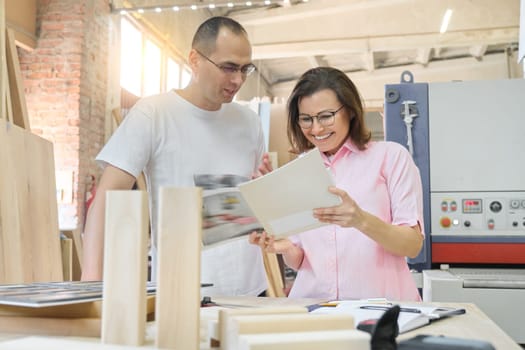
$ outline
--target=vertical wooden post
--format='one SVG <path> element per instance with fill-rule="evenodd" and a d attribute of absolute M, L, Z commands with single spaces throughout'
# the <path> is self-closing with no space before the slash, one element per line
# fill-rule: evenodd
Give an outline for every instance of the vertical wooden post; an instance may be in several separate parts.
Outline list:
<path fill-rule="evenodd" d="M 109 343 L 136 346 L 144 344 L 146 319 L 146 312 L 147 254 L 148 212 L 147 193 L 143 191 L 129 191 L 108 191 L 106 199 L 106 210 L 104 260 L 103 302 L 102 313 L 102 343 Z"/>
<path fill-rule="evenodd" d="M 6 102 L 7 78 L 6 51 L 6 47 L 5 40 L 6 36 L 5 17 L 5 0 L 0 0 L 0 118 L 7 118 L 6 113 L 7 113 Z"/>
<path fill-rule="evenodd" d="M 157 329 L 156 346 L 161 348 L 181 350 L 198 349 L 200 341 L 200 269 L 202 222 L 202 189 L 196 188 L 161 188 L 159 200 L 158 241 L 158 259 L 156 305 L 156 323 Z"/>
<path fill-rule="evenodd" d="M 27 108 L 24 91 L 23 81 L 16 46 L 14 33 L 11 29 L 7 29 L 6 34 L 6 52 L 7 56 L 6 60 L 10 95 L 10 104 L 12 116 L 12 122 L 22 128 L 28 130 L 30 130 L 29 120 Z"/>

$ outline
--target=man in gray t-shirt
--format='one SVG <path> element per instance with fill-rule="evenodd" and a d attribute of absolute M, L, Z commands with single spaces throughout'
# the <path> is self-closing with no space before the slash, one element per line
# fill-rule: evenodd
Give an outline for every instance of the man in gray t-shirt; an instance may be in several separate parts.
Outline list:
<path fill-rule="evenodd" d="M 267 162 L 263 162 L 264 146 L 263 134 L 258 116 L 247 108 L 231 102 L 249 74 L 256 68 L 251 62 L 251 47 L 245 31 L 240 24 L 227 17 L 214 17 L 202 23 L 194 36 L 188 62 L 192 70 L 192 80 L 186 88 L 142 99 L 134 107 L 97 157 L 104 169 L 94 201 L 88 213 L 84 234 L 84 255 L 82 280 L 102 280 L 102 266 L 104 227 L 105 192 L 109 190 L 131 189 L 138 175 L 144 170 L 149 193 L 152 224 L 153 257 L 155 258 L 157 202 L 158 189 L 162 186 L 194 186 L 193 178 L 195 174 L 228 174 L 250 177 Z M 246 239 L 220 245 L 203 251 L 202 260 L 202 281 L 214 283 L 214 289 L 206 292 L 216 295 L 257 295 L 267 287 L 260 251 L 248 243 Z"/>

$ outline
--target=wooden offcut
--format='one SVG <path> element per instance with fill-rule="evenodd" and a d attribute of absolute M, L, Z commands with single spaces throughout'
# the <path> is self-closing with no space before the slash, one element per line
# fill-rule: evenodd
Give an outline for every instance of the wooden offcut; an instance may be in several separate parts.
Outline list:
<path fill-rule="evenodd" d="M 237 350 L 317 350 L 321 349 L 334 350 L 370 350 L 370 336 L 368 333 L 356 330 L 327 330 L 325 331 L 301 332 L 279 333 L 255 334 L 241 335 L 239 339 L 239 345 Z"/>
<path fill-rule="evenodd" d="M 102 339 L 103 343 L 139 346 L 144 343 L 146 322 L 147 244 L 148 222 L 148 204 L 147 193 L 143 191 L 106 191 L 106 201 L 103 284 Z"/>
<path fill-rule="evenodd" d="M 233 318 L 237 316 L 250 315 L 265 315 L 288 314 L 306 314 L 308 311 L 306 307 L 296 306 L 292 306 L 288 307 L 278 307 L 256 308 L 226 309 L 219 310 L 218 322 L 219 332 L 218 331 L 219 336 L 217 340 L 219 341 L 221 349 L 230 349 L 237 341 L 237 339 L 232 339 L 229 335 L 229 331 L 235 326 Z"/>
<path fill-rule="evenodd" d="M 332 314 L 325 314 L 296 313 L 292 314 L 249 315 L 241 315 L 231 317 L 224 334 L 221 331 L 221 350 L 237 350 L 239 346 L 239 336 L 245 334 L 277 333 L 298 332 L 308 332 L 330 330 L 349 330 L 354 329 L 354 321 L 352 315 Z"/>
<path fill-rule="evenodd" d="M 156 341 L 157 347 L 165 349 L 198 349 L 200 341 L 200 268 L 202 233 L 202 189 L 197 187 L 190 188 L 161 188 L 159 200 L 158 241 L 157 288 L 156 303 L 156 324 L 157 328 Z"/>

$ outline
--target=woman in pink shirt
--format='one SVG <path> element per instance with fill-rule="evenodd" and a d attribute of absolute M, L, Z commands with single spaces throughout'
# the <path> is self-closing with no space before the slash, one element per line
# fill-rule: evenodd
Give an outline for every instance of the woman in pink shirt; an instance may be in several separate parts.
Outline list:
<path fill-rule="evenodd" d="M 419 301 L 420 297 L 406 262 L 406 257 L 416 257 L 423 244 L 422 188 L 419 172 L 407 150 L 398 143 L 370 141 L 371 133 L 365 126 L 363 106 L 358 90 L 345 73 L 333 68 L 322 67 L 309 70 L 299 79 L 288 102 L 288 138 L 295 152 L 302 153 L 316 147 L 321 151 L 326 167 L 330 169 L 337 185 L 328 190 L 342 198 L 342 204 L 332 207 L 318 208 L 313 211 L 314 217 L 328 225 L 284 239 L 276 240 L 265 233 L 250 235 L 250 242 L 262 246 L 266 251 L 282 254 L 286 264 L 298 272 L 288 297 L 306 297 L 336 300 L 381 297 L 398 301 Z"/>

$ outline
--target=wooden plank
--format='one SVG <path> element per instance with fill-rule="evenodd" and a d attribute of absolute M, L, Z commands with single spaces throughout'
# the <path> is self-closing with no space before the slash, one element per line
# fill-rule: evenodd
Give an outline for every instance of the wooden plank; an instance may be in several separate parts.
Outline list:
<path fill-rule="evenodd" d="M 277 256 L 275 253 L 270 253 L 265 251 L 261 247 L 261 251 L 267 279 L 268 286 L 267 293 L 269 297 L 285 297 L 284 290 L 284 285 L 280 268 Z"/>
<path fill-rule="evenodd" d="M 54 155 L 52 143 L 14 125 L 11 130 L 19 132 L 19 137 L 23 137 L 25 152 L 19 156 L 19 161 L 23 163 L 25 181 L 19 182 L 17 187 L 18 195 L 21 199 L 20 215 L 23 225 L 27 225 L 23 231 L 24 247 L 30 247 L 32 263 L 30 269 L 32 277 L 28 282 L 46 281 L 62 281 L 63 278 L 58 217 L 58 207 L 56 195 L 56 189 Z"/>
<path fill-rule="evenodd" d="M 7 64 L 3 69 L 4 73 L 4 77 L 3 78 L 6 82 L 6 88 L 5 92 L 6 96 L 5 102 L 6 108 L 6 119 L 11 123 L 13 123 L 13 113 L 11 99 L 11 93 L 9 85 Z"/>
<path fill-rule="evenodd" d="M 0 74 L 0 119 L 7 117 L 6 99 L 7 83 L 7 73 L 6 54 L 5 31 L 6 30 L 5 23 L 5 0 L 0 0 Z"/>
<path fill-rule="evenodd" d="M 77 318 L 73 319 L 65 318 L 40 317 L 0 316 L 0 328 L 3 333 L 38 335 L 55 336 L 70 336 L 93 337 L 100 337 L 100 333 L 101 323 L 100 318 Z"/>
<path fill-rule="evenodd" d="M 69 319 L 88 318 L 101 318 L 102 314 L 102 301 L 92 301 L 83 303 L 35 308 L 17 306 L 5 305 L 0 305 L 0 316 L 32 317 L 63 318 Z M 147 297 L 147 315 L 154 315 L 155 309 L 155 295 L 151 295 Z"/>
<path fill-rule="evenodd" d="M 61 253 L 58 226 L 58 209 L 56 201 L 54 174 L 53 145 L 48 141 L 4 120 L 0 120 L 0 164 L 2 168 L 2 175 L 0 181 L 0 246 L 2 262 L 0 269 L 0 283 L 26 283 L 38 281 L 63 281 Z"/>
<path fill-rule="evenodd" d="M 36 48 L 37 40 L 36 31 L 37 33 L 37 21 L 36 17 L 37 13 L 37 0 L 5 0 L 6 14 L 6 26 L 14 29 L 15 38 L 18 46 L 28 51 L 32 51 Z"/>
<path fill-rule="evenodd" d="M 239 338 L 239 346 L 238 350 L 317 350 L 321 349 L 338 350 L 370 350 L 370 336 L 368 333 L 356 330 L 327 330 L 325 331 L 303 332 L 275 333 L 241 335 Z"/>
<path fill-rule="evenodd" d="M 82 268 L 83 250 L 83 245 L 82 240 L 81 233 L 79 229 L 73 230 L 65 230 L 61 231 L 67 238 L 71 239 L 73 243 L 72 262 L 72 281 L 79 281 L 81 277 Z"/>
<path fill-rule="evenodd" d="M 232 347 L 235 342 L 234 339 L 228 338 L 228 331 L 235 327 L 233 318 L 234 316 L 251 315 L 264 315 L 287 314 L 293 314 L 297 313 L 302 314 L 306 314 L 308 311 L 306 307 L 298 306 L 284 306 L 282 307 L 272 307 L 252 309 L 253 308 L 243 309 L 225 309 L 219 310 L 218 323 L 219 335 L 216 339 L 220 342 L 221 349 L 227 349 Z"/>
<path fill-rule="evenodd" d="M 24 240 L 23 227 L 26 221 L 22 220 L 20 207 L 23 206 L 23 198 L 18 190 L 20 183 L 26 183 L 25 179 L 27 176 L 23 164 L 19 159 L 20 153 L 25 153 L 23 138 L 19 137 L 15 127 L 4 119 L 0 119 L 0 164 L 2 167 L 2 174 L 0 177 L 0 248 L 2 259 L 0 269 L 0 284 L 29 282 L 31 278 L 30 270 L 32 256 L 27 248 L 27 240 Z M 23 148 L 17 152 L 13 150 L 18 148 Z"/>
<path fill-rule="evenodd" d="M 12 110 L 12 120 L 14 124 L 19 126 L 24 129 L 30 130 L 29 120 L 25 96 L 22 76 L 21 74 L 19 61 L 15 41 L 14 33 L 12 29 L 7 29 L 6 34 L 6 51 L 7 59 L 6 59 L 10 93 Z"/>
<path fill-rule="evenodd" d="M 312 314 L 308 313 L 304 314 L 297 313 L 293 314 L 250 315 L 235 316 L 231 317 L 230 328 L 226 330 L 224 339 L 221 333 L 221 350 L 237 350 L 239 346 L 238 341 L 241 334 L 279 333 L 294 332 L 305 332 L 331 330 L 354 329 L 354 322 L 353 317 L 349 315 L 333 314 Z M 226 345 L 222 346 L 224 341 Z"/>
<path fill-rule="evenodd" d="M 159 200 L 158 253 L 156 322 L 157 326 L 156 343 L 157 347 L 171 349 L 199 349 L 200 338 L 200 271 L 202 224 L 202 188 L 161 188 Z"/>
<path fill-rule="evenodd" d="M 63 238 L 60 240 L 61 246 L 62 265 L 63 273 L 63 281 L 72 281 L 72 274 L 73 266 L 72 268 L 73 252 L 73 243 L 72 239 L 67 238 Z"/>
<path fill-rule="evenodd" d="M 107 191 L 106 208 L 104 253 L 103 308 L 102 313 L 102 342 L 106 344 L 111 343 L 115 344 L 139 346 L 144 343 L 146 319 L 147 248 L 148 215 L 148 208 L 147 193 L 143 191 Z"/>

